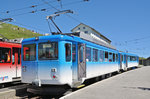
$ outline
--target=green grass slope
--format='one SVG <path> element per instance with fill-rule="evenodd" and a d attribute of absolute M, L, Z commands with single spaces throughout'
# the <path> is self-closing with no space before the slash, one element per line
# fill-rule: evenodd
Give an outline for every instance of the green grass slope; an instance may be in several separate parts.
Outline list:
<path fill-rule="evenodd" d="M 33 37 L 42 36 L 42 34 L 32 32 L 31 30 L 26 30 L 28 29 L 24 28 L 14 25 L 5 23 L 1 23 L 0 21 L 0 34 L 1 34 L 7 38 L 9 39 L 22 38 L 29 38 Z"/>

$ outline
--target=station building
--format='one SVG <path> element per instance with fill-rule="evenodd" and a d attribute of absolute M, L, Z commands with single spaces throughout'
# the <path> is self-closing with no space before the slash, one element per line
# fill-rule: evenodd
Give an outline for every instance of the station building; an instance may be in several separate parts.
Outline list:
<path fill-rule="evenodd" d="M 78 32 L 82 32 L 82 33 L 90 35 L 91 37 L 100 41 L 107 44 L 111 44 L 111 40 L 106 37 L 99 32 L 93 28 L 85 24 L 81 23 L 75 27 L 71 30 L 73 33 Z"/>

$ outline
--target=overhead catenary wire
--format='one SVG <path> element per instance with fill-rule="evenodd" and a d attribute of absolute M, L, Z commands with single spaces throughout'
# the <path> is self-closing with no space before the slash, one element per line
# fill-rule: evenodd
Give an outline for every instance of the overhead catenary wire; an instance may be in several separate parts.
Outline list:
<path fill-rule="evenodd" d="M 123 41 L 118 43 L 118 42 L 113 43 L 118 46 L 125 46 L 135 44 L 137 45 L 144 42 L 141 41 L 149 40 L 150 38 L 150 36 L 147 36 L 143 37 L 130 40 Z M 146 43 L 145 41 L 144 43 Z M 148 43 L 148 42 L 147 41 L 147 43 Z"/>
<path fill-rule="evenodd" d="M 45 12 L 52 11 L 51 7 L 52 8 L 49 4 L 50 7 L 38 9 L 26 12 L 17 14 L 9 15 L 9 17 L 13 17 L 20 16 L 28 14 L 33 14 L 39 12 Z M 71 5 L 72 3 L 72 5 L 83 2 L 85 0 L 77 0 L 79 1 L 75 1 L 63 4 L 63 6 Z M 81 23 L 82 22 L 77 19 L 69 15 L 66 16 L 68 16 L 74 20 Z M 56 5 L 56 7 L 54 6 L 52 7 L 55 8 L 58 6 L 60 5 Z M 50 2 L 45 2 L 45 4 L 49 3 Z M 57 11 L 58 11 L 59 10 L 57 10 Z M 55 10 L 56 10 L 56 9 L 55 9 Z"/>
<path fill-rule="evenodd" d="M 7 14 L 12 12 L 17 11 L 28 9 L 29 9 L 33 8 L 38 7 L 46 4 L 44 3 L 40 3 L 42 4 L 37 4 L 26 7 L 16 9 L 8 10 L 1 12 L 0 13 L 4 13 Z M 54 0 L 52 1 L 47 1 L 50 3 L 56 2 L 58 1 Z"/>
<path fill-rule="evenodd" d="M 62 11 L 57 8 L 53 6 L 49 3 L 44 0 L 40 0 L 45 3 L 54 9 L 58 11 Z M 82 23 L 81 21 L 67 14 L 66 15 L 71 18 L 77 22 Z"/>
<path fill-rule="evenodd" d="M 33 5 L 29 7 L 24 7 L 19 9 L 13 9 L 13 10 L 9 10 L 7 13 L 9 13 L 9 11 L 17 11 L 17 10 L 23 10 L 23 9 L 27 9 L 27 8 L 34 8 L 40 5 L 48 4 L 52 8 L 58 11 L 61 11 L 54 6 L 52 6 L 49 1 L 48 2 L 44 2 L 45 3 L 39 4 L 39 5 Z M 29 12 L 21 13 L 20 14 L 16 14 L 11 16 L 21 16 L 21 15 L 29 14 L 29 13 L 35 13 L 39 11 L 47 11 L 48 8 L 43 8 L 38 10 L 34 10 Z M 38 29 L 32 26 L 26 25 L 20 23 L 17 23 L 17 22 L 12 22 L 13 23 L 21 25 L 21 26 L 26 26 L 27 27 L 33 28 L 42 31 L 44 30 Z M 66 15 L 73 19 L 74 20 L 79 22 L 81 22 L 75 18 L 69 15 Z M 75 4 L 75 2 L 70 2 L 63 5 L 70 5 L 70 4 Z M 80 1 L 76 1 L 76 3 L 81 2 L 81 0 Z M 85 0 L 82 0 L 82 2 Z M 44 1 L 44 0 L 43 0 Z M 54 1 L 53 2 L 54 2 Z M 52 25 L 53 26 L 53 25 Z M 54 28 L 55 29 L 55 28 Z M 45 30 L 44 31 L 45 31 Z"/>

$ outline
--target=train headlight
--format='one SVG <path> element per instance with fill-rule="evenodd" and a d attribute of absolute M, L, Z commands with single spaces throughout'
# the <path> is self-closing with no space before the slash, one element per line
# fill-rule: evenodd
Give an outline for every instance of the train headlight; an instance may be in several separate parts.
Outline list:
<path fill-rule="evenodd" d="M 26 72 L 26 66 L 22 66 L 23 73 L 24 72 Z"/>
<path fill-rule="evenodd" d="M 57 71 L 57 69 L 55 68 L 51 68 L 51 75 L 52 79 L 56 80 L 58 78 L 56 73 Z"/>
<path fill-rule="evenodd" d="M 54 80 L 56 78 L 58 77 L 55 75 L 53 75 Z"/>
<path fill-rule="evenodd" d="M 57 72 L 57 69 L 56 68 L 52 68 L 51 71 L 52 72 Z"/>

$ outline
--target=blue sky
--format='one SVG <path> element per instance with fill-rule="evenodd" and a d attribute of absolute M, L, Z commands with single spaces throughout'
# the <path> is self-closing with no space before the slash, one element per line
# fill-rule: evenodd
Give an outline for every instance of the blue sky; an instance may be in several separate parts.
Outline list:
<path fill-rule="evenodd" d="M 90 26 L 94 28 L 110 39 L 112 40 L 112 44 L 119 50 L 123 51 L 127 51 L 130 53 L 138 54 L 139 56 L 148 57 L 150 56 L 150 42 L 149 44 L 150 36 L 150 0 L 89 0 L 89 2 L 83 2 L 83 0 L 61 0 L 62 2 L 62 8 L 57 0 L 1 0 L 0 7 L 0 18 L 6 18 L 10 17 L 14 19 L 14 21 L 9 23 L 14 24 L 33 30 L 34 30 L 42 34 L 43 33 L 48 33 L 49 31 L 48 24 L 45 17 L 52 14 L 57 11 L 47 4 L 46 5 L 43 1 L 49 2 L 51 5 L 61 10 L 63 10 L 70 9 L 74 11 L 74 14 L 67 14 L 72 17 L 68 17 L 67 15 L 62 15 L 58 17 L 56 17 L 55 21 L 60 28 L 63 32 L 70 32 L 70 30 L 81 22 Z M 41 9 L 45 9 L 46 7 L 46 11 L 40 11 Z M 33 5 L 39 5 L 33 8 L 32 7 Z M 34 13 L 29 13 L 33 11 L 38 11 Z M 7 14 L 6 11 L 10 11 Z M 51 30 L 55 31 L 55 28 Z"/>

